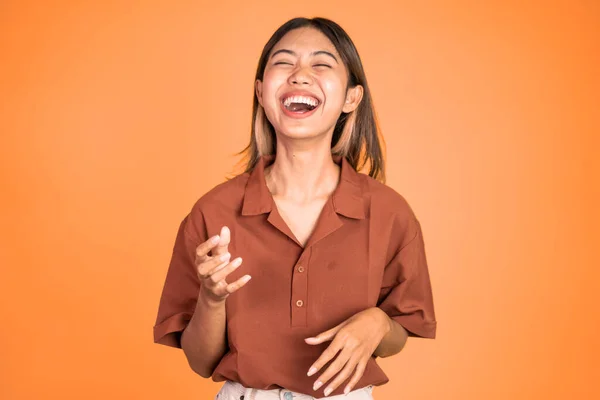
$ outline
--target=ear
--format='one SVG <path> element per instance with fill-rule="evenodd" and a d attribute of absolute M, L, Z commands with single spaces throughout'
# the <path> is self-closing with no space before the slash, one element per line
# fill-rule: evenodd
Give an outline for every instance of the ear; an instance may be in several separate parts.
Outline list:
<path fill-rule="evenodd" d="M 255 89 L 257 98 L 260 105 L 263 106 L 262 95 L 262 81 L 257 79 L 255 83 Z"/>
<path fill-rule="evenodd" d="M 346 99 L 342 111 L 346 113 L 352 112 L 357 108 L 361 101 L 363 96 L 363 88 L 361 85 L 357 85 L 347 90 Z"/>

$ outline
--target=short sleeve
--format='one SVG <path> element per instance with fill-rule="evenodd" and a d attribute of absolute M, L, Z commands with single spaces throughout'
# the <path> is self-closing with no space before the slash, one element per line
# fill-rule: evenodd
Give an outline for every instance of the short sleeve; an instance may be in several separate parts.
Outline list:
<path fill-rule="evenodd" d="M 420 225 L 415 219 L 415 233 L 407 243 L 402 246 L 385 268 L 378 306 L 394 320 L 408 331 L 409 336 L 435 339 L 436 331 L 436 322 L 433 301 L 432 289 L 425 252 L 423 236 Z"/>
<path fill-rule="evenodd" d="M 160 300 L 156 322 L 153 329 L 155 343 L 181 348 L 181 335 L 194 314 L 200 287 L 200 283 L 195 266 L 196 247 L 204 241 L 205 231 L 203 222 L 197 218 L 192 219 L 192 214 L 188 214 L 181 223 L 178 230 Z"/>

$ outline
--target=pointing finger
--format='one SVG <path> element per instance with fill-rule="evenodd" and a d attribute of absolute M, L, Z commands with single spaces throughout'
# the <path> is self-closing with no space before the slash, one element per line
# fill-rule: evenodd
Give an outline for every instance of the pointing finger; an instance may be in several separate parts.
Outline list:
<path fill-rule="evenodd" d="M 236 269 L 242 264 L 242 259 L 239 257 L 232 261 L 222 268 L 219 268 L 212 271 L 210 277 L 213 282 L 216 283 L 227 278 L 228 275 Z"/>
<path fill-rule="evenodd" d="M 196 265 L 207 261 L 208 257 L 208 253 L 218 244 L 220 239 L 218 235 L 217 235 L 204 242 L 197 246 L 196 251 Z"/>
<path fill-rule="evenodd" d="M 308 338 L 305 339 L 305 342 L 312 345 L 320 344 L 324 342 L 333 340 L 337 334 L 341 329 L 344 325 L 343 323 L 339 325 L 314 337 Z"/>
<path fill-rule="evenodd" d="M 205 279 L 226 266 L 231 256 L 228 252 L 219 256 L 210 258 L 209 260 L 203 263 L 198 266 L 198 274 L 201 279 Z"/>

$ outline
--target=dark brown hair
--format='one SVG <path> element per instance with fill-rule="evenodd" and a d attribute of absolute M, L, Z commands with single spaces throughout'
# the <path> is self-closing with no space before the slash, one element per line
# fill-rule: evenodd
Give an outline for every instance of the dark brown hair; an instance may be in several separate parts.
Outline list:
<path fill-rule="evenodd" d="M 295 29 L 307 27 L 316 29 L 322 33 L 332 42 L 348 70 L 348 87 L 363 86 L 363 96 L 361 102 L 355 110 L 349 113 L 342 113 L 338 120 L 334 129 L 331 146 L 332 154 L 344 156 L 356 171 L 360 170 L 369 164 L 369 176 L 385 183 L 385 171 L 382 147 L 383 139 L 380 135 L 372 100 L 361 60 L 357 50 L 349 36 L 336 22 L 323 18 L 296 18 L 287 22 L 277 29 L 265 45 L 259 60 L 255 80 L 262 80 L 268 59 L 273 48 L 287 33 Z M 250 143 L 238 155 L 245 154 L 245 172 L 252 171 L 261 155 L 274 154 L 276 148 L 276 135 L 273 127 L 267 118 L 254 93 Z"/>

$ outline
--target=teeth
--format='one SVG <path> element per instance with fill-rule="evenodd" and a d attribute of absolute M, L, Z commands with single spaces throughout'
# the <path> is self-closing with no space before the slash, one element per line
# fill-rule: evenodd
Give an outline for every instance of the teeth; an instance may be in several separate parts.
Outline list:
<path fill-rule="evenodd" d="M 315 99 L 311 97 L 303 96 L 293 96 L 286 98 L 284 101 L 284 106 L 288 107 L 291 103 L 301 103 L 309 105 L 315 107 L 318 105 L 318 101 Z"/>

